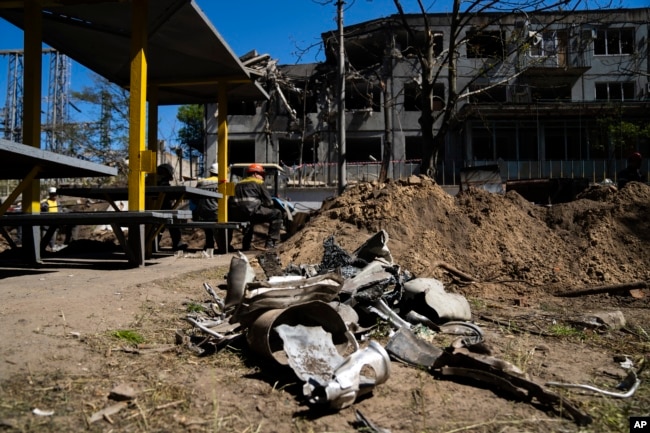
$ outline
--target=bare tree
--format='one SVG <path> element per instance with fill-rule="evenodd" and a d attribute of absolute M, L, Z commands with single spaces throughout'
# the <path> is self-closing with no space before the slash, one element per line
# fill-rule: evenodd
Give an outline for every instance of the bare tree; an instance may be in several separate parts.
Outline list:
<path fill-rule="evenodd" d="M 422 151 L 421 173 L 435 177 L 438 158 L 448 133 L 455 125 L 458 120 L 458 108 L 461 103 L 477 93 L 486 92 L 515 78 L 522 70 L 513 69 L 509 74 L 501 75 L 500 80 L 478 90 L 471 87 L 478 78 L 488 76 L 493 72 L 504 67 L 504 63 L 519 51 L 529 48 L 531 43 L 531 34 L 527 31 L 514 32 L 499 57 L 483 63 L 480 73 L 476 73 L 472 79 L 465 80 L 460 89 L 458 77 L 458 61 L 460 54 L 460 48 L 471 43 L 472 33 L 467 30 L 472 29 L 474 36 L 493 26 L 500 26 L 503 19 L 520 17 L 527 27 L 528 18 L 536 13 L 555 13 L 552 20 L 560 20 L 582 5 L 583 0 L 571 2 L 564 0 L 525 0 L 513 2 L 504 2 L 500 0 L 473 0 L 469 2 L 454 0 L 452 10 L 449 16 L 449 36 L 445 50 L 437 46 L 436 30 L 432 27 L 426 10 L 421 0 L 417 0 L 421 19 L 416 21 L 404 11 L 401 0 L 393 0 L 403 26 L 411 41 L 421 41 L 411 47 L 419 63 L 420 73 L 419 79 L 421 115 L 419 119 L 422 136 Z M 446 79 L 447 91 L 442 95 L 435 92 L 436 84 Z M 434 110 L 434 102 L 442 103 L 442 110 Z M 546 21 L 543 25 L 550 26 L 550 22 Z M 422 36 L 416 38 L 416 31 Z M 538 33 L 543 27 L 537 27 Z M 475 19 L 480 15 L 481 20 Z"/>

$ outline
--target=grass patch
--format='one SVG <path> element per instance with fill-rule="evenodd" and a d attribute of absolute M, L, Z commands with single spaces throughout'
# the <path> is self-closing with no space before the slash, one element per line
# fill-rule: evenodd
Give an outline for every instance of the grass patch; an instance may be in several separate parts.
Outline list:
<path fill-rule="evenodd" d="M 554 336 L 567 338 L 574 337 L 583 338 L 584 336 L 583 331 L 577 329 L 571 326 L 562 324 L 554 324 L 548 329 L 548 333 Z"/>
<path fill-rule="evenodd" d="M 143 343 L 145 340 L 143 336 L 137 332 L 132 330 L 117 330 L 110 332 L 112 336 L 122 341 L 135 345 Z"/>
<path fill-rule="evenodd" d="M 187 304 L 186 311 L 189 313 L 198 313 L 205 312 L 205 309 L 203 305 L 197 303 L 191 302 Z"/>

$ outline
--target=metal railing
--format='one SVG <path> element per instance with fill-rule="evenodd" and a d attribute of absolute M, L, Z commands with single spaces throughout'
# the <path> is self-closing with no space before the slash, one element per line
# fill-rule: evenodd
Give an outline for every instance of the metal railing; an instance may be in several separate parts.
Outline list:
<path fill-rule="evenodd" d="M 593 183 L 600 183 L 608 179 L 616 182 L 618 172 L 627 166 L 627 161 L 623 159 L 603 160 L 587 160 L 518 161 L 473 160 L 469 161 L 443 161 L 438 164 L 437 184 L 443 185 L 458 186 L 460 179 L 460 170 L 464 167 L 478 167 L 488 165 L 498 165 L 503 181 L 511 180 L 557 178 L 584 178 Z M 334 163 L 317 163 L 298 166 L 284 166 L 287 185 L 294 187 L 329 187 L 336 186 L 338 181 L 338 165 Z M 366 162 L 351 162 L 347 163 L 346 175 L 348 182 L 352 183 L 378 180 L 381 166 L 379 161 L 368 161 Z M 401 161 L 391 161 L 391 169 L 390 178 L 398 179 L 420 174 L 420 160 L 403 160 Z M 647 177 L 650 173 L 650 164 L 646 159 L 641 167 L 641 171 Z M 650 177 L 645 180 L 650 182 Z"/>

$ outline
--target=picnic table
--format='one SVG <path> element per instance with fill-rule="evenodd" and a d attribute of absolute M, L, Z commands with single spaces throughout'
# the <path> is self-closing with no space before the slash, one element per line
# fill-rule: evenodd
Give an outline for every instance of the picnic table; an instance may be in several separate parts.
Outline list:
<path fill-rule="evenodd" d="M 117 169 L 77 158 L 47 151 L 27 145 L 6 140 L 0 138 L 0 179 L 14 179 L 20 181 L 0 206 L 0 234 L 10 239 L 3 227 L 8 226 L 23 226 L 23 249 L 26 262 L 33 264 L 41 263 L 40 232 L 40 227 L 30 216 L 35 214 L 26 213 L 8 214 L 8 210 L 20 195 L 31 187 L 33 181 L 39 179 L 105 177 L 117 175 Z M 51 212 L 49 222 L 61 217 Z"/>
<path fill-rule="evenodd" d="M 218 199 L 222 197 L 222 193 L 184 185 L 145 185 L 145 197 L 150 198 L 149 205 L 151 211 L 161 211 L 163 204 L 169 201 L 173 201 L 172 210 L 178 210 L 187 199 L 196 201 L 206 198 L 213 198 Z M 59 196 L 77 197 L 98 200 L 105 200 L 115 211 L 124 212 L 117 203 L 128 199 L 128 187 L 62 187 L 57 190 Z M 167 226 L 183 227 L 192 217 L 191 212 L 188 211 L 181 217 L 163 222 L 159 221 L 154 224 L 148 222 L 144 240 L 144 246 L 145 258 L 150 257 L 156 245 L 157 235 Z"/>
<path fill-rule="evenodd" d="M 52 213 L 36 213 L 26 214 L 20 213 L 6 214 L 0 217 L 0 223 L 4 226 L 25 226 L 39 228 L 46 225 L 48 229 L 37 246 L 46 245 L 58 226 L 63 225 L 110 225 L 129 262 L 134 265 L 143 266 L 146 256 L 146 247 L 151 240 L 144 236 L 145 231 L 140 229 L 140 226 L 147 225 L 155 227 L 191 219 L 191 212 L 187 210 L 171 210 L 161 211 L 84 212 Z M 128 238 L 124 229 L 128 230 Z"/>
<path fill-rule="evenodd" d="M 175 202 L 174 209 L 178 209 L 184 200 L 198 200 L 204 198 L 222 198 L 221 193 L 184 185 L 158 186 L 151 186 L 147 185 L 145 188 L 145 197 L 152 199 L 151 210 L 160 210 L 164 202 L 168 199 Z M 128 187 L 60 187 L 56 192 L 61 196 L 67 196 L 84 198 L 107 201 L 116 212 L 121 210 L 117 204 L 120 201 L 124 201 L 128 199 Z"/>

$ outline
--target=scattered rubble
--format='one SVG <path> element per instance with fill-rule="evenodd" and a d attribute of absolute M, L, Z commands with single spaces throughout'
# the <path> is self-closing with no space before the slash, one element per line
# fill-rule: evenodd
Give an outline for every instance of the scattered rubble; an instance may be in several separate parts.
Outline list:
<path fill-rule="evenodd" d="M 511 363 L 490 356 L 483 342 L 483 333 L 479 326 L 470 322 L 471 314 L 469 303 L 462 295 L 446 292 L 443 283 L 433 278 L 419 279 L 393 262 L 388 246 L 388 234 L 382 229 L 349 255 L 330 236 L 324 243 L 324 255 L 319 266 L 289 266 L 283 276 L 272 275 L 267 281 L 256 281 L 254 272 L 245 255 L 233 257 L 227 279 L 227 293 L 225 301 L 207 284 L 206 289 L 212 298 L 214 315 L 190 314 L 185 318 L 217 346 L 243 335 L 251 350 L 278 364 L 290 367 L 303 384 L 303 400 L 312 405 L 326 404 L 332 409 L 339 410 L 350 406 L 360 397 L 371 393 L 374 388 L 389 380 L 391 357 L 419 368 L 426 368 L 433 374 L 444 378 L 465 377 L 497 387 L 522 400 L 547 406 L 558 414 L 569 417 L 579 425 L 588 425 L 592 418 L 572 402 L 537 383 Z M 386 347 L 368 336 L 380 320 L 388 323 L 394 330 Z M 417 335 L 422 332 L 426 334 L 445 333 L 459 335 L 449 347 L 441 348 Z M 372 370 L 372 377 L 361 374 Z M 352 308 L 352 314 L 341 307 Z"/>

